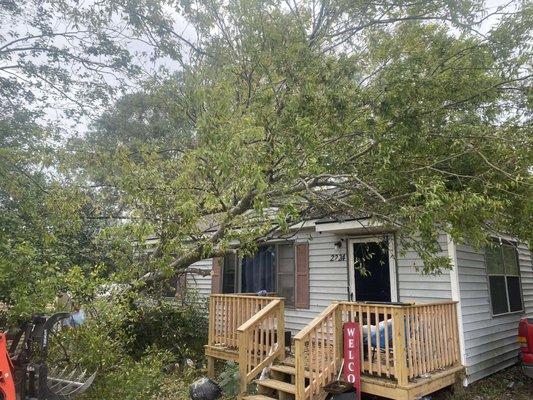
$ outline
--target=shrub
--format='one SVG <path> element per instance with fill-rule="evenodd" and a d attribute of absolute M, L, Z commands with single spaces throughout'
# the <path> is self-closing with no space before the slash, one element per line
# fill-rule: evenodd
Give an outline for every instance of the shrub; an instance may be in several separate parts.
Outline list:
<path fill-rule="evenodd" d="M 68 363 L 72 367 L 79 367 L 91 371 L 98 371 L 98 376 L 90 389 L 80 398 L 84 400 L 105 400 L 174 399 L 185 398 L 189 382 L 187 377 L 198 376 L 198 371 L 189 367 L 186 373 L 168 375 L 164 372 L 166 366 L 182 362 L 185 357 L 194 359 L 198 364 L 203 357 L 202 347 L 205 343 L 207 332 L 207 316 L 204 305 L 200 302 L 190 300 L 183 305 L 173 302 L 155 302 L 129 293 L 119 298 L 111 300 L 99 300 L 86 307 L 89 311 L 86 323 L 75 329 L 60 330 L 51 341 L 61 342 L 62 346 L 52 346 L 50 357 L 50 366 Z M 66 361 L 64 348 L 69 357 Z"/>
<path fill-rule="evenodd" d="M 240 388 L 240 380 L 239 365 L 232 361 L 227 361 L 224 369 L 219 376 L 219 384 L 225 395 L 226 396 L 231 398 L 235 397 L 239 394 Z"/>
<path fill-rule="evenodd" d="M 207 343 L 208 323 L 206 302 L 198 299 L 195 295 L 190 295 L 185 303 L 180 303 L 173 300 L 155 302 L 139 301 L 134 313 L 129 315 L 133 317 L 126 322 L 126 331 L 130 334 L 132 339 L 129 343 L 128 351 L 133 357 L 138 358 L 150 347 L 167 350 L 176 357 L 176 361 L 181 362 L 188 357 L 198 363 L 204 359 L 203 346 Z"/>

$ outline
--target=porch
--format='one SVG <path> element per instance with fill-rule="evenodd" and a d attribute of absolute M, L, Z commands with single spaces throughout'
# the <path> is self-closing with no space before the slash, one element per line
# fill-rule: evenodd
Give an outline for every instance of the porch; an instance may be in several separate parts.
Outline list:
<path fill-rule="evenodd" d="M 251 295 L 211 295 L 210 303 L 209 343 L 205 346 L 209 373 L 214 374 L 214 359 L 232 360 L 239 363 L 242 396 L 252 399 L 324 399 L 323 387 L 336 378 L 342 363 L 342 328 L 344 322 L 358 322 L 360 333 L 362 385 L 363 392 L 395 399 L 415 399 L 454 383 L 463 369 L 461 365 L 455 302 L 446 302 L 425 304 L 334 302 L 293 338 L 293 342 L 285 347 L 284 300 L 278 297 L 259 297 Z M 273 364 L 269 379 L 257 381 L 259 395 L 246 395 L 248 386 L 264 368 Z"/>

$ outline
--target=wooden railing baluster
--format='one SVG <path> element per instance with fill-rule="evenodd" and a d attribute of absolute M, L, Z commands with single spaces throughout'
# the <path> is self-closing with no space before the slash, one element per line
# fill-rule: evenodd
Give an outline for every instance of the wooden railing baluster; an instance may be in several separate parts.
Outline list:
<path fill-rule="evenodd" d="M 284 337 L 284 323 L 282 322 L 284 314 L 284 301 L 280 298 L 271 299 L 264 307 L 264 298 L 250 300 L 250 311 L 255 313 L 237 328 L 238 341 L 239 345 L 239 368 L 241 376 L 241 394 L 245 392 L 248 383 L 277 358 L 283 358 L 285 350 Z M 254 312 L 257 308 L 261 308 L 258 312 Z"/>
<path fill-rule="evenodd" d="M 387 377 L 390 377 L 390 365 L 389 354 L 390 350 L 389 343 L 389 331 L 388 327 L 389 313 L 389 309 L 385 307 L 384 312 L 384 320 L 385 328 L 384 332 L 385 350 L 385 372 Z"/>
<path fill-rule="evenodd" d="M 381 340 L 379 327 L 380 321 L 380 317 L 379 308 L 380 307 L 376 306 L 374 312 L 375 319 L 376 333 L 376 350 L 375 350 L 377 365 L 377 369 L 378 375 L 381 375 L 382 370 L 381 361 Z"/>

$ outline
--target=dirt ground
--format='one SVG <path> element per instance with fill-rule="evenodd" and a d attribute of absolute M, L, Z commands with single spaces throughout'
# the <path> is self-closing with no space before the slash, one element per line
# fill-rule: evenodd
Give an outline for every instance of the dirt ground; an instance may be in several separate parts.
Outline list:
<path fill-rule="evenodd" d="M 533 379 L 526 377 L 518 366 L 514 366 L 480 381 L 476 382 L 465 388 L 460 385 L 451 388 L 447 388 L 428 397 L 428 399 L 435 400 L 533 400 Z M 363 400 L 382 400 L 375 396 L 363 396 Z"/>
<path fill-rule="evenodd" d="M 522 372 L 520 366 L 514 366 L 470 385 L 466 388 L 459 385 L 452 389 L 444 390 L 432 396 L 432 400 L 498 400 L 502 399 L 509 400 L 533 400 L 533 379 L 526 377 Z"/>

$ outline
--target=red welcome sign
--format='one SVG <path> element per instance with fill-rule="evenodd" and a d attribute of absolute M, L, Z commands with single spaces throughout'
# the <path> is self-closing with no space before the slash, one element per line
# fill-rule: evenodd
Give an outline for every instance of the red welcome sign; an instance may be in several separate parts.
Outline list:
<path fill-rule="evenodd" d="M 344 334 L 344 367 L 343 371 L 345 379 L 350 383 L 353 383 L 356 390 L 357 399 L 361 400 L 361 376 L 360 335 L 359 324 L 354 322 L 349 322 L 344 324 L 343 328 Z"/>

